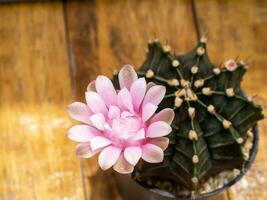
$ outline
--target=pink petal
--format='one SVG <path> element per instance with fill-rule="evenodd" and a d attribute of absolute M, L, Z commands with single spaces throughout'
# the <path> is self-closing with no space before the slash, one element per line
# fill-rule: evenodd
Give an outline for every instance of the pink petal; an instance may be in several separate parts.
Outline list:
<path fill-rule="evenodd" d="M 106 115 L 108 111 L 106 106 L 102 98 L 95 92 L 86 92 L 86 100 L 89 107 L 94 113 L 104 113 L 102 114 Z"/>
<path fill-rule="evenodd" d="M 93 115 L 90 117 L 90 119 L 91 121 L 96 128 L 103 131 L 104 129 L 105 122 L 105 118 L 103 114 L 102 113 L 98 113 Z"/>
<path fill-rule="evenodd" d="M 93 156 L 101 150 L 101 149 L 93 151 L 91 148 L 90 143 L 86 142 L 87 143 L 79 143 L 81 144 L 77 145 L 76 150 L 76 155 L 84 158 L 89 158 Z"/>
<path fill-rule="evenodd" d="M 111 80 L 104 76 L 98 76 L 96 80 L 96 88 L 97 92 L 102 98 L 107 106 L 116 105 L 117 103 L 117 94 L 115 89 L 111 81 Z"/>
<path fill-rule="evenodd" d="M 75 119 L 75 120 L 89 124 L 91 124 L 89 117 L 93 114 L 92 112 L 86 104 L 78 102 L 75 102 L 69 105 L 68 105 L 67 109 L 69 114 L 70 114 L 71 118 Z"/>
<path fill-rule="evenodd" d="M 87 87 L 87 91 L 89 91 L 96 92 L 95 81 L 96 80 L 94 80 L 90 82 Z"/>
<path fill-rule="evenodd" d="M 125 109 L 129 110 L 129 111 L 133 112 L 132 98 L 129 91 L 125 88 L 123 88 L 123 89 L 119 91 L 118 96 L 118 104 L 120 107 L 120 108 L 124 110 Z"/>
<path fill-rule="evenodd" d="M 125 118 L 134 116 L 134 114 L 130 112 L 126 111 L 124 111 L 121 113 L 121 117 Z"/>
<path fill-rule="evenodd" d="M 171 124 L 173 120 L 175 115 L 173 110 L 169 108 L 166 108 L 162 110 L 158 113 L 153 116 L 150 121 L 152 123 L 158 121 L 163 121 L 169 124 Z"/>
<path fill-rule="evenodd" d="M 153 82 L 149 82 L 147 85 L 146 91 L 147 91 L 152 87 L 157 85 Z"/>
<path fill-rule="evenodd" d="M 72 127 L 71 127 L 68 132 L 68 137 L 72 140 L 78 142 L 88 142 L 94 137 L 100 134 L 100 132 L 98 130 L 93 127 L 85 125 L 76 125 Z"/>
<path fill-rule="evenodd" d="M 166 90 L 167 89 L 163 86 L 156 85 L 156 86 L 151 87 L 147 92 L 144 98 L 143 104 L 141 105 L 145 106 L 148 103 L 153 103 L 151 104 L 157 105 L 161 102 L 165 95 Z"/>
<path fill-rule="evenodd" d="M 132 146 L 133 147 L 127 147 L 124 151 L 124 156 L 127 161 L 132 165 L 135 166 L 141 157 L 142 153 L 142 149 L 140 147 L 136 147 Z"/>
<path fill-rule="evenodd" d="M 113 146 L 108 146 L 110 147 L 106 147 L 100 154 L 98 160 L 99 165 L 103 171 L 108 169 L 116 163 L 120 155 L 121 151 L 122 150 L 118 148 Z"/>
<path fill-rule="evenodd" d="M 142 111 L 142 118 L 144 122 L 151 118 L 151 117 L 156 111 L 158 107 L 159 106 L 157 106 L 153 104 L 149 103 L 145 105 Z"/>
<path fill-rule="evenodd" d="M 119 116 L 120 114 L 120 109 L 116 106 L 110 106 L 109 109 L 108 113 L 108 117 L 109 119 L 113 119 Z"/>
<path fill-rule="evenodd" d="M 143 160 L 144 160 L 150 163 L 158 163 L 163 161 L 163 150 L 159 147 L 155 145 L 151 144 L 147 144 L 142 147 L 142 156 Z"/>
<path fill-rule="evenodd" d="M 105 123 L 104 126 L 105 130 L 111 131 L 112 130 L 109 124 L 107 123 Z"/>
<path fill-rule="evenodd" d="M 148 130 L 147 128 L 146 136 L 152 138 L 160 137 L 168 135 L 172 130 L 170 126 L 170 125 L 165 122 L 161 121 L 157 121 L 159 122 L 155 122 L 149 125 Z"/>
<path fill-rule="evenodd" d="M 94 150 L 105 147 L 111 144 L 112 142 L 108 139 L 104 137 L 100 136 L 95 136 L 97 137 L 92 138 L 90 142 L 90 143 L 92 150 Z"/>
<path fill-rule="evenodd" d="M 118 75 L 120 87 L 122 90 L 125 86 L 129 91 L 130 89 L 130 88 L 133 82 L 137 79 L 137 75 L 133 67 L 134 66 L 129 65 L 125 65 L 120 71 Z"/>
<path fill-rule="evenodd" d="M 146 92 L 146 82 L 145 78 L 140 78 L 136 80 L 132 85 L 130 91 L 132 97 L 134 108 L 136 111 L 139 110 L 140 105 L 142 102 Z"/>
<path fill-rule="evenodd" d="M 136 134 L 135 134 L 128 139 L 130 140 L 140 140 L 145 139 L 145 133 L 144 129 L 139 130 Z"/>
<path fill-rule="evenodd" d="M 149 143 L 153 144 L 161 148 L 163 151 L 166 150 L 169 144 L 169 139 L 165 137 L 160 137 L 158 138 L 151 138 L 149 141 Z"/>
<path fill-rule="evenodd" d="M 133 167 L 130 163 L 129 164 L 126 160 L 123 155 L 121 155 L 116 163 L 113 167 L 113 169 L 119 173 L 124 174 L 128 174 L 133 172 L 134 166 Z"/>

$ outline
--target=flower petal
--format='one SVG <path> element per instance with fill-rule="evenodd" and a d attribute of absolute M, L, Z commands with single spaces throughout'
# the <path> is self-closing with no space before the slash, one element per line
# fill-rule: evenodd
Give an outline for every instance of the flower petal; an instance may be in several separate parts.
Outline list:
<path fill-rule="evenodd" d="M 121 155 L 116 163 L 113 167 L 113 169 L 119 173 L 124 174 L 128 174 L 133 172 L 134 168 L 135 167 L 130 164 L 130 162 L 129 164 L 126 160 L 123 155 Z"/>
<path fill-rule="evenodd" d="M 100 136 L 95 136 L 97 137 L 92 138 L 90 142 L 90 143 L 92 150 L 94 150 L 105 147 L 111 144 L 112 142 L 108 139 L 104 137 Z"/>
<path fill-rule="evenodd" d="M 123 89 L 119 91 L 118 96 L 118 103 L 119 107 L 123 110 L 127 109 L 128 110 L 131 112 L 133 112 L 133 109 L 132 98 L 129 91 L 125 88 L 123 88 Z"/>
<path fill-rule="evenodd" d="M 100 134 L 100 132 L 98 130 L 93 127 L 85 125 L 76 125 L 72 127 L 71 127 L 68 132 L 68 137 L 72 140 L 78 142 L 88 142 L 94 137 Z"/>
<path fill-rule="evenodd" d="M 163 151 L 166 150 L 169 144 L 169 138 L 165 137 L 160 137 L 158 138 L 151 138 L 149 141 L 149 143 L 153 144 L 161 148 Z"/>
<path fill-rule="evenodd" d="M 146 82 L 145 78 L 140 78 L 136 80 L 132 85 L 130 89 L 130 92 L 132 97 L 134 108 L 137 111 L 139 109 L 140 105 L 142 102 L 144 98 L 146 91 Z"/>
<path fill-rule="evenodd" d="M 153 116 L 150 121 L 152 123 L 158 121 L 163 121 L 169 124 L 171 124 L 173 120 L 175 115 L 173 110 L 169 108 L 166 108 L 162 110 Z"/>
<path fill-rule="evenodd" d="M 105 123 L 104 126 L 105 130 L 108 131 L 112 131 L 112 130 L 109 124 L 107 123 Z"/>
<path fill-rule="evenodd" d="M 134 116 L 134 114 L 130 112 L 126 111 L 124 111 L 121 113 L 121 117 L 125 118 Z"/>
<path fill-rule="evenodd" d="M 90 82 L 87 87 L 87 91 L 89 91 L 96 92 L 95 81 L 96 80 L 94 80 Z"/>
<path fill-rule="evenodd" d="M 91 124 L 89 117 L 93 114 L 92 112 L 86 104 L 78 102 L 75 102 L 71 104 L 67 107 L 68 112 L 72 118 L 78 121 L 83 122 L 87 124 Z"/>
<path fill-rule="evenodd" d="M 157 121 L 159 122 L 155 122 L 149 125 L 148 130 L 147 128 L 146 136 L 152 138 L 160 137 L 168 135 L 172 130 L 170 126 L 170 125 L 165 122 L 161 121 Z"/>
<path fill-rule="evenodd" d="M 137 133 L 130 137 L 129 140 L 136 140 L 134 141 L 139 140 L 145 139 L 145 133 L 144 129 L 140 129 Z"/>
<path fill-rule="evenodd" d="M 116 163 L 121 153 L 121 149 L 118 148 L 113 146 L 108 146 L 110 147 L 106 147 L 100 154 L 98 160 L 99 165 L 103 171 L 108 169 Z"/>
<path fill-rule="evenodd" d="M 159 147 L 155 145 L 151 144 L 145 144 L 142 148 L 142 159 L 150 163 L 158 163 L 163 161 L 163 150 Z"/>
<path fill-rule="evenodd" d="M 96 128 L 103 131 L 104 129 L 105 122 L 105 118 L 103 114 L 102 113 L 98 113 L 93 115 L 90 117 L 90 119 L 91 121 Z"/>
<path fill-rule="evenodd" d="M 157 85 L 153 82 L 149 82 L 147 85 L 146 91 L 147 91 L 152 87 Z"/>
<path fill-rule="evenodd" d="M 105 76 L 98 76 L 96 80 L 96 89 L 97 93 L 101 96 L 107 106 L 116 105 L 117 103 L 117 94 L 115 89 L 110 79 L 109 79 Z"/>
<path fill-rule="evenodd" d="M 113 119 L 119 116 L 120 114 L 120 109 L 116 106 L 110 106 L 109 109 L 108 113 L 108 117 L 109 119 Z"/>
<path fill-rule="evenodd" d="M 153 103 L 151 104 L 157 105 L 161 102 L 164 97 L 166 92 L 166 88 L 164 86 L 156 85 L 157 86 L 152 86 L 147 92 L 144 98 L 143 104 L 141 105 L 145 106 L 148 103 Z"/>
<path fill-rule="evenodd" d="M 132 165 L 135 166 L 141 157 L 142 153 L 142 149 L 140 147 L 134 146 L 130 146 L 132 147 L 127 147 L 124 151 L 124 156 L 127 161 Z"/>
<path fill-rule="evenodd" d="M 149 103 L 145 105 L 142 111 L 142 119 L 144 122 L 151 118 L 151 117 L 156 111 L 158 107 L 159 106 L 157 106 L 153 104 Z"/>
<path fill-rule="evenodd" d="M 81 144 L 77 145 L 76 150 L 76 155 L 84 158 L 89 158 L 93 156 L 101 150 L 101 149 L 96 150 L 94 151 L 92 150 L 89 142 L 85 142 L 87 143 L 79 143 Z"/>
<path fill-rule="evenodd" d="M 120 71 L 118 75 L 120 87 L 122 90 L 125 86 L 129 91 L 130 89 L 130 88 L 133 82 L 137 79 L 137 75 L 133 67 L 134 66 L 129 65 L 125 65 Z"/>
<path fill-rule="evenodd" d="M 95 92 L 86 92 L 86 100 L 89 107 L 94 113 L 104 113 L 102 114 L 106 115 L 108 111 L 106 106 L 102 98 Z"/>

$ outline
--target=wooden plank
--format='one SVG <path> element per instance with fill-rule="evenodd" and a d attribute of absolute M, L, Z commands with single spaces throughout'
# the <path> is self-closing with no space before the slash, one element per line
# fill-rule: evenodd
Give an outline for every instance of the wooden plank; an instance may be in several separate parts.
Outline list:
<path fill-rule="evenodd" d="M 83 99 L 83 93 L 89 81 L 94 79 L 96 75 L 100 73 L 111 76 L 113 70 L 119 68 L 123 65 L 129 63 L 139 67 L 144 59 L 145 54 L 144 49 L 149 39 L 159 38 L 163 42 L 167 41 L 175 52 L 180 53 L 190 49 L 195 45 L 196 37 L 191 11 L 191 7 L 190 2 L 182 0 L 172 0 L 167 3 L 161 0 L 151 1 L 142 1 L 142 2 L 135 0 L 121 1 L 99 0 L 101 1 L 79 2 L 67 2 L 67 23 L 69 32 L 72 62 L 77 94 L 77 99 Z"/>
<path fill-rule="evenodd" d="M 148 1 L 129 0 L 125 1 L 97 0 L 99 1 L 73 2 L 67 2 L 66 7 L 66 18 L 69 35 L 69 45 L 71 50 L 72 70 L 75 82 L 76 98 L 80 100 L 84 101 L 84 92 L 87 84 L 99 74 L 111 75 L 113 71 L 128 63 L 132 64 L 138 67 L 144 60 L 145 55 L 144 50 L 149 39 L 159 38 L 163 43 L 168 42 L 176 53 L 183 53 L 193 48 L 197 42 L 190 1 L 180 0 L 171 0 L 166 2 L 162 0 Z M 121 199 L 114 188 L 114 183 L 110 175 L 98 169 L 95 157 L 93 160 L 84 160 L 84 173 L 87 178 L 86 183 L 87 199 L 99 200 L 110 199 Z M 223 194 L 215 199 L 227 199 Z"/>
<path fill-rule="evenodd" d="M 55 199 L 83 199 L 82 179 L 80 173 L 79 161 L 73 153 L 74 145 L 66 137 L 66 132 L 71 123 L 66 112 L 66 105 L 72 100 L 71 86 L 68 62 L 64 22 L 63 6 L 61 2 L 53 3 L 32 3 L 10 4 L 0 6 L 0 132 L 0 153 L 0 199 L 38 199 L 42 200 Z"/>
<path fill-rule="evenodd" d="M 248 1 L 250 0 L 234 1 L 229 0 L 223 1 L 218 0 L 212 1 L 204 0 L 195 2 L 200 24 L 200 32 L 203 34 L 208 36 L 208 46 L 210 57 L 218 65 L 225 60 L 230 58 L 234 58 L 238 56 L 242 59 L 247 59 L 250 67 L 248 72 L 243 81 L 243 88 L 248 95 L 258 95 L 257 101 L 266 106 L 267 92 L 267 87 L 265 87 L 267 68 L 266 69 L 267 61 L 267 36 L 267 2 L 262 0 Z M 240 184 L 233 188 L 231 199 L 257 200 L 266 199 L 267 197 L 267 189 L 266 185 L 267 177 L 267 168 L 266 147 L 267 137 L 265 133 L 267 130 L 267 121 L 265 120 L 260 123 L 260 145 L 258 157 L 251 171 Z"/>

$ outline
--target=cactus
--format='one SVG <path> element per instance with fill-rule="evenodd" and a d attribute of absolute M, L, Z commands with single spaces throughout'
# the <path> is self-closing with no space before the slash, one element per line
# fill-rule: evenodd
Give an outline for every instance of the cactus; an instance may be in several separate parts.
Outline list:
<path fill-rule="evenodd" d="M 209 177 L 222 171 L 233 169 L 242 169 L 249 156 L 242 151 L 244 143 L 251 132 L 251 128 L 256 125 L 257 121 L 263 118 L 262 110 L 260 106 L 255 104 L 244 95 L 240 87 L 240 83 L 247 68 L 243 61 L 233 62 L 237 65 L 235 70 L 228 69 L 224 66 L 220 68 L 211 63 L 207 55 L 206 42 L 203 38 L 193 50 L 183 55 L 176 55 L 170 52 L 170 47 L 167 45 L 163 46 L 158 41 L 148 42 L 148 48 L 147 57 L 144 63 L 138 71 L 138 75 L 142 77 L 146 77 L 147 81 L 151 81 L 166 86 L 167 92 L 163 102 L 159 105 L 159 110 L 167 107 L 175 109 L 175 118 L 172 124 L 173 131 L 169 136 L 170 142 L 169 146 L 165 152 L 164 161 L 158 164 L 149 164 L 141 161 L 136 169 L 137 179 L 144 180 L 153 180 L 153 177 L 163 180 L 167 180 L 182 186 L 190 190 L 196 190 L 203 181 Z"/>

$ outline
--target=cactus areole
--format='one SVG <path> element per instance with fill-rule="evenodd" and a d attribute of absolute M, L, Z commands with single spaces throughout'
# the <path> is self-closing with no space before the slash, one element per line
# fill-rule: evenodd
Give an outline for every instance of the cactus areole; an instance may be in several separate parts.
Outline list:
<path fill-rule="evenodd" d="M 170 140 L 169 146 L 164 153 L 164 160 L 160 163 L 148 163 L 144 161 L 140 161 L 132 174 L 132 178 L 147 188 L 156 188 L 168 191 L 175 194 L 179 193 L 176 188 L 182 188 L 192 193 L 198 194 L 200 188 L 208 179 L 228 170 L 239 169 L 242 173 L 252 153 L 246 150 L 247 141 L 252 139 L 255 132 L 253 129 L 256 125 L 257 121 L 263 119 L 262 108 L 254 103 L 241 92 L 240 83 L 247 69 L 246 65 L 243 61 L 229 60 L 219 67 L 211 63 L 207 55 L 206 40 L 200 40 L 196 47 L 191 51 L 183 55 L 176 55 L 170 51 L 170 47 L 162 45 L 157 41 L 149 41 L 146 60 L 137 72 L 139 77 L 145 77 L 148 82 L 153 82 L 159 85 L 164 85 L 166 89 L 165 97 L 158 107 L 158 111 L 167 108 L 174 109 L 175 115 L 172 125 L 172 132 L 167 136 Z M 255 143 L 251 142 L 250 146 Z"/>

